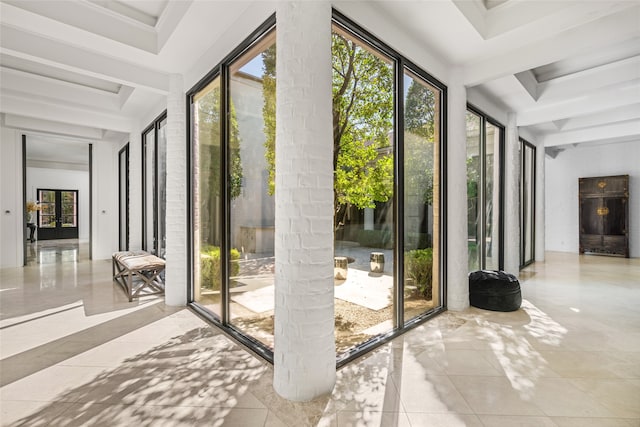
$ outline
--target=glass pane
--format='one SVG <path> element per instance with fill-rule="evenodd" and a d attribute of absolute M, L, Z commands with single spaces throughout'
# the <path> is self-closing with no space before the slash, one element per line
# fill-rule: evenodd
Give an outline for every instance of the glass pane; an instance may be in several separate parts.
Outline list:
<path fill-rule="evenodd" d="M 62 191 L 61 194 L 62 227 L 77 227 L 77 193 L 74 191 Z"/>
<path fill-rule="evenodd" d="M 404 229 L 404 266 L 405 270 L 404 291 L 404 317 L 406 321 L 439 305 L 437 236 L 434 236 L 434 230 L 438 230 L 439 152 L 440 92 L 415 75 L 405 71 L 404 78 L 405 93 L 404 120 Z"/>
<path fill-rule="evenodd" d="M 156 239 L 157 253 L 160 258 L 165 258 L 166 252 L 166 157 L 167 153 L 166 130 L 166 118 L 160 122 L 158 129 L 157 154 L 157 203 L 156 207 L 157 215 L 157 235 Z"/>
<path fill-rule="evenodd" d="M 56 208 L 55 191 L 43 190 L 39 190 L 38 198 L 40 201 L 40 207 L 39 220 L 38 227 L 43 228 L 55 228 L 56 226 L 55 217 L 56 219 Z"/>
<path fill-rule="evenodd" d="M 220 194 L 221 161 L 220 138 L 220 80 L 216 79 L 194 97 L 191 111 L 193 127 L 192 132 L 193 138 L 194 184 L 193 195 L 194 217 L 194 300 L 221 317 L 221 293 L 222 285 L 220 250 L 222 228 L 220 214 L 221 199 Z"/>
<path fill-rule="evenodd" d="M 499 153 L 501 129 L 487 122 L 486 127 L 485 177 L 485 205 L 484 209 L 485 215 L 485 269 L 494 270 L 499 270 L 499 196 L 499 184 L 500 180 L 499 175 Z"/>
<path fill-rule="evenodd" d="M 144 163 L 144 174 L 143 178 L 144 182 L 144 210 L 145 214 L 143 228 L 144 226 L 144 247 L 148 252 L 156 253 L 155 237 L 155 206 L 154 202 L 155 196 L 155 130 L 152 129 L 143 135 Z"/>
<path fill-rule="evenodd" d="M 480 199 L 480 180 L 482 163 L 480 157 L 481 138 L 480 129 L 481 120 L 479 116 L 468 111 L 466 115 L 467 177 L 467 205 L 468 237 L 468 253 L 469 271 L 474 271 L 480 269 L 481 265 L 480 260 L 480 251 L 478 245 L 479 237 L 481 232 L 480 225 L 481 202 Z"/>
<path fill-rule="evenodd" d="M 230 322 L 246 333 L 273 349 L 274 277 L 275 260 L 274 256 L 275 204 L 272 185 L 275 137 L 275 32 L 271 32 L 250 50 L 231 65 L 229 88 L 228 157 L 230 208 L 230 276 L 229 280 Z"/>
<path fill-rule="evenodd" d="M 534 238 L 533 231 L 534 193 L 533 195 L 534 175 L 535 152 L 532 146 L 525 145 L 524 159 L 525 173 L 524 181 L 525 197 L 525 205 L 526 209 L 524 213 L 524 222 L 523 235 L 525 239 L 524 244 L 525 264 L 534 260 L 533 248 L 533 240 Z"/>
<path fill-rule="evenodd" d="M 360 40 L 334 26 L 332 38 L 333 73 L 334 185 L 336 279 L 335 298 L 336 349 L 340 354 L 374 336 L 393 329 L 394 295 L 394 234 L 393 199 L 394 164 L 394 62 Z"/>
<path fill-rule="evenodd" d="M 128 181 L 127 183 L 128 175 L 128 147 L 120 152 L 119 159 L 119 243 L 119 250 L 128 250 Z"/>

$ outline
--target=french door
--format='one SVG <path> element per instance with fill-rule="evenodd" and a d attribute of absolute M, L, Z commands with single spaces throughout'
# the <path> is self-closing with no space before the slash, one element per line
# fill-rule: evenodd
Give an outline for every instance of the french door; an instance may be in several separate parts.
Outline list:
<path fill-rule="evenodd" d="M 40 210 L 38 214 L 38 240 L 64 239 L 69 239 L 78 238 L 78 190 L 38 189 L 38 199 L 40 202 Z"/>

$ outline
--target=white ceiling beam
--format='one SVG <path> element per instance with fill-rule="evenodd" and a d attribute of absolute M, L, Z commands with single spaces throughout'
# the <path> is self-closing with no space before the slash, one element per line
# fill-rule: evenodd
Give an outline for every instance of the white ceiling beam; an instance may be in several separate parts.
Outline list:
<path fill-rule="evenodd" d="M 491 57 L 485 57 L 464 67 L 464 83 L 468 86 L 473 86 L 511 74 L 515 74 L 564 59 L 569 51 L 573 55 L 585 54 L 596 49 L 605 49 L 611 45 L 629 40 L 640 36 L 640 27 L 638 23 L 638 17 L 640 13 L 640 7 L 636 7 L 603 18 L 590 25 L 583 25 L 552 36 L 531 44 Z"/>
<path fill-rule="evenodd" d="M 75 108 L 58 104 L 54 102 L 45 102 L 34 99 L 18 96 L 6 90 L 1 90 L 0 95 L 3 101 L 0 105 L 0 112 L 51 121 L 115 131 L 122 132 L 130 132 L 134 128 L 133 122 L 130 118 L 115 114 L 102 113 L 84 108 Z"/>
<path fill-rule="evenodd" d="M 46 19 L 72 27 L 127 45 L 155 54 L 157 53 L 157 35 L 153 25 L 146 25 L 139 21 L 117 12 L 87 1 L 26 1 L 4 0 L 2 5 L 3 23 L 18 23 L 22 27 L 39 28 L 30 26 L 31 21 L 40 21 Z"/>
<path fill-rule="evenodd" d="M 97 89 L 71 83 L 60 80 L 8 68 L 0 67 L 0 87 L 3 89 L 8 89 L 14 92 L 24 93 L 26 96 L 30 95 L 39 96 L 60 100 L 61 103 L 65 104 L 69 103 L 99 108 L 116 112 L 120 110 L 120 102 L 118 94 L 112 93 Z"/>
<path fill-rule="evenodd" d="M 520 83 L 533 100 L 538 100 L 539 94 L 539 85 L 532 71 L 527 70 L 520 73 L 514 74 L 515 77 Z"/>
<path fill-rule="evenodd" d="M 528 110 L 518 112 L 517 121 L 519 126 L 525 126 L 548 122 L 596 113 L 602 111 L 630 105 L 636 104 L 640 98 L 640 81 L 633 81 L 628 84 L 622 85 L 612 89 L 604 88 L 598 91 L 592 92 L 575 98 L 541 106 L 537 106 Z"/>
<path fill-rule="evenodd" d="M 100 129 L 57 122 L 36 118 L 12 115 L 13 114 L 5 114 L 4 125 L 11 128 L 16 128 L 27 131 L 31 131 L 82 138 L 93 139 L 98 140 L 103 138 L 103 131 Z"/>
<path fill-rule="evenodd" d="M 623 0 L 615 2 L 609 1 L 605 3 L 597 1 L 515 1 L 511 0 L 487 12 L 485 40 L 511 32 L 531 31 L 532 28 L 544 28 L 544 33 L 547 37 L 560 33 L 568 28 L 583 25 L 634 6 L 634 2 Z"/>
<path fill-rule="evenodd" d="M 640 119 L 640 99 L 638 103 L 603 111 L 593 114 L 575 117 L 563 120 L 563 122 L 559 130 L 566 131 L 593 127 L 611 123 L 615 123 L 638 119 Z"/>
<path fill-rule="evenodd" d="M 164 95 L 168 94 L 169 80 L 170 75 L 113 58 L 107 57 L 97 53 L 77 48 L 68 44 L 49 39 L 14 28 L 2 25 L 0 29 L 0 51 L 18 57 L 79 73 L 134 87 L 152 91 Z"/>
<path fill-rule="evenodd" d="M 157 32 L 157 52 L 162 51 L 161 50 L 172 35 L 193 3 L 193 0 L 184 0 L 182 1 L 169 1 L 158 21 L 155 27 Z"/>
<path fill-rule="evenodd" d="M 545 135 L 542 139 L 545 147 L 596 141 L 625 138 L 640 138 L 640 120 L 633 120 L 631 121 L 623 122 L 585 129 L 581 129 Z"/>
<path fill-rule="evenodd" d="M 539 95 L 538 101 L 544 102 L 569 98 L 577 96 L 583 96 L 585 93 L 605 87 L 612 87 L 619 84 L 623 84 L 629 81 L 640 79 L 640 55 L 604 65 L 537 84 L 537 91 Z M 637 42 L 640 50 L 640 38 Z"/>

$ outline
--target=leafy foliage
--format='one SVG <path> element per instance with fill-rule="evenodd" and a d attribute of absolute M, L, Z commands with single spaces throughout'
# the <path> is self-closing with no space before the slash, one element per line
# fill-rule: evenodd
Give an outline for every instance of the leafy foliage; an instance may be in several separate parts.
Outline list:
<path fill-rule="evenodd" d="M 219 246 L 205 245 L 201 250 L 200 256 L 201 280 L 201 288 L 219 291 L 221 288 L 221 271 L 220 248 Z M 240 259 L 240 253 L 236 248 L 230 250 L 230 276 L 236 276 L 239 272 L 239 264 L 233 261 Z"/>
<path fill-rule="evenodd" d="M 424 249 L 412 250 L 405 254 L 404 262 L 405 262 L 405 276 L 413 280 L 417 288 L 418 294 L 428 300 L 432 300 L 432 286 L 433 264 L 433 248 L 428 248 Z"/>

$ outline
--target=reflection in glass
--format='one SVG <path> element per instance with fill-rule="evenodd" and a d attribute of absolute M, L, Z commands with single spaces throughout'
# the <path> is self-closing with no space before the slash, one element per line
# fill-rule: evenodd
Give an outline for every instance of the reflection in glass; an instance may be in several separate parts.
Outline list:
<path fill-rule="evenodd" d="M 523 266 L 527 265 L 534 261 L 535 254 L 534 251 L 534 228 L 535 190 L 535 147 L 521 139 L 521 158 L 522 160 L 520 182 L 520 207 L 521 213 L 520 217 L 521 235 L 521 248 L 520 265 Z"/>
<path fill-rule="evenodd" d="M 485 230 L 485 269 L 494 270 L 499 270 L 499 265 L 500 242 L 499 235 L 499 183 L 499 159 L 501 135 L 498 127 L 486 121 L 485 128 L 485 180 L 484 214 L 485 222 L 484 226 Z"/>
<path fill-rule="evenodd" d="M 467 211 L 468 233 L 468 253 L 469 271 L 474 271 L 481 268 L 481 263 L 480 259 L 481 255 L 478 245 L 481 230 L 480 226 L 481 222 L 481 213 L 482 205 L 480 195 L 481 171 L 482 164 L 480 156 L 482 143 L 481 139 L 480 126 L 481 120 L 479 116 L 471 112 L 467 111 L 466 115 L 467 167 Z"/>
<path fill-rule="evenodd" d="M 404 317 L 406 321 L 439 305 L 438 284 L 438 245 L 434 230 L 438 230 L 439 219 L 437 207 L 439 203 L 439 124 L 440 106 L 439 91 L 412 73 L 405 71 L 404 82 L 406 93 L 404 111 L 405 115 L 404 120 L 404 252 L 405 284 L 404 295 Z"/>
<path fill-rule="evenodd" d="M 157 146 L 157 187 L 156 196 L 157 200 L 156 207 L 157 217 L 156 221 L 157 225 L 157 235 L 156 239 L 157 255 L 164 259 L 166 255 L 166 154 L 167 145 L 166 136 L 166 118 L 160 122 L 158 127 Z"/>
<path fill-rule="evenodd" d="M 143 223 L 143 233 L 144 239 L 142 248 L 151 253 L 156 254 L 156 237 L 155 226 L 156 228 L 155 185 L 155 129 L 153 127 L 143 135 L 143 181 L 144 189 L 143 210 L 144 214 Z"/>
<path fill-rule="evenodd" d="M 394 145 L 394 62 L 362 41 L 334 26 L 332 38 L 333 68 L 334 205 L 335 253 L 336 259 L 346 259 L 348 266 L 346 280 L 337 280 L 335 291 L 335 331 L 337 352 L 342 353 L 374 336 L 392 330 L 395 304 L 394 294 L 394 219 L 393 215 Z"/>
<path fill-rule="evenodd" d="M 230 202 L 229 303 L 230 323 L 267 346 L 273 349 L 274 275 L 274 265 L 275 200 L 271 183 L 270 162 L 274 157 L 275 109 L 275 32 L 271 31 L 257 44 L 230 65 L 229 76 L 229 112 L 227 149 L 229 162 L 227 181 L 229 186 Z"/>
<path fill-rule="evenodd" d="M 62 191 L 61 196 L 62 227 L 77 227 L 77 191 Z"/>
<path fill-rule="evenodd" d="M 221 242 L 220 194 L 221 157 L 220 142 L 220 80 L 216 79 L 194 96 L 191 113 L 193 126 L 192 132 L 194 167 L 193 203 L 194 209 L 194 266 L 194 300 L 221 317 L 221 297 L 222 283 L 220 250 Z"/>
<path fill-rule="evenodd" d="M 44 190 L 40 190 L 39 193 L 40 207 L 38 228 L 56 228 L 56 223 L 55 219 L 56 217 L 56 195 L 55 191 Z"/>

